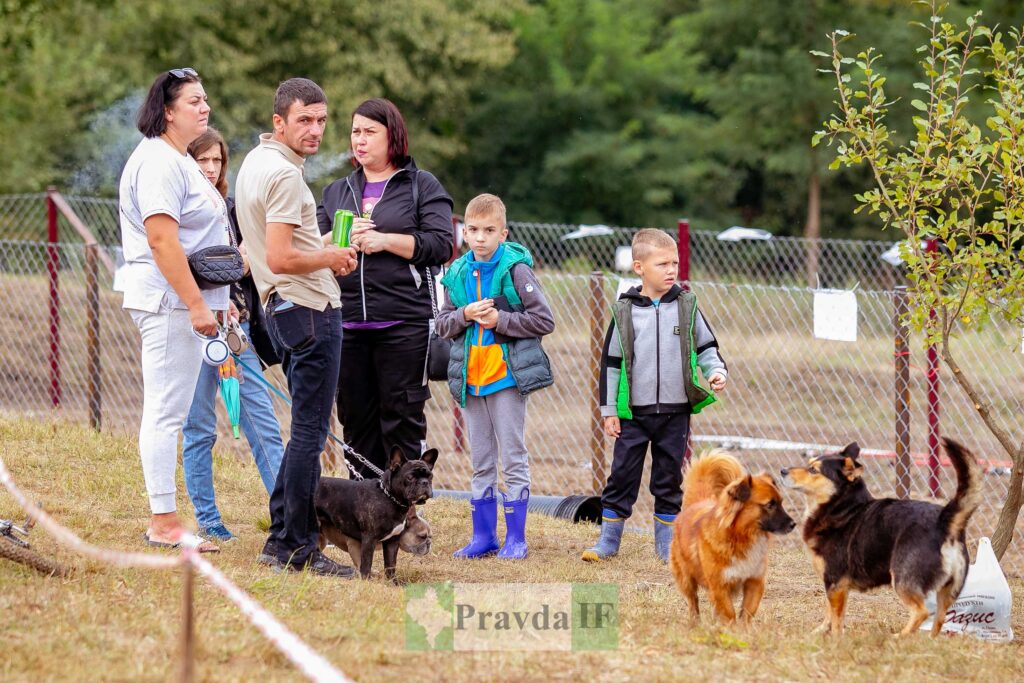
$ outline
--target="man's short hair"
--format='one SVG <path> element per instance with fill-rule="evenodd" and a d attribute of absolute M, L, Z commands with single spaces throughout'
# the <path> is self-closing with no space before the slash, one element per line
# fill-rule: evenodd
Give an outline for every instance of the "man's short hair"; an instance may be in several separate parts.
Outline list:
<path fill-rule="evenodd" d="M 632 256 L 633 260 L 642 260 L 646 258 L 656 249 L 676 249 L 676 243 L 674 239 L 665 232 L 659 229 L 646 228 L 640 230 L 633 236 L 632 245 Z"/>
<path fill-rule="evenodd" d="M 279 85 L 275 94 L 274 107 L 274 114 L 286 119 L 292 103 L 298 100 L 303 106 L 312 104 L 327 103 L 326 96 L 322 88 L 310 79 L 298 77 L 285 80 Z"/>
<path fill-rule="evenodd" d="M 494 217 L 502 229 L 506 228 L 506 207 L 500 198 L 493 194 L 485 193 L 473 198 L 467 205 L 465 211 L 465 219 L 468 220 L 472 216 L 483 216 Z"/>

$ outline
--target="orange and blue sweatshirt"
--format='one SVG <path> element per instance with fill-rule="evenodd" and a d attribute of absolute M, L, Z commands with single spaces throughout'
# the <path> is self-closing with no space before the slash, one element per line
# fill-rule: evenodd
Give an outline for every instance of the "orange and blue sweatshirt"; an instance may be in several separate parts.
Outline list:
<path fill-rule="evenodd" d="M 536 373 L 535 366 L 542 364 L 542 352 L 527 351 L 522 359 L 524 367 L 511 367 L 508 356 L 510 343 L 525 339 L 538 339 L 554 329 L 553 317 L 532 268 L 532 258 L 525 246 L 512 242 L 506 242 L 499 245 L 493 256 L 486 262 L 477 261 L 471 251 L 454 262 L 442 281 L 446 289 L 444 304 L 436 319 L 436 331 L 442 337 L 455 340 L 464 334 L 464 338 L 454 342 L 448 380 L 457 399 L 464 402 L 464 396 L 485 396 L 510 387 L 518 387 L 522 394 L 551 382 Z M 510 307 L 499 309 L 497 326 L 489 330 L 474 322 L 466 321 L 463 309 L 468 303 L 504 295 Z"/>

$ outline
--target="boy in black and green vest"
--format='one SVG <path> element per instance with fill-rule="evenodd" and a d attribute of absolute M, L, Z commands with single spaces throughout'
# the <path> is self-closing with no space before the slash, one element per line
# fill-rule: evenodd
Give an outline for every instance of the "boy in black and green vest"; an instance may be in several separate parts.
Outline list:
<path fill-rule="evenodd" d="M 464 411 L 468 429 L 473 470 L 471 499 L 473 531 L 472 541 L 455 553 L 456 558 L 476 558 L 494 554 L 503 559 L 524 559 L 528 553 L 525 530 L 530 481 L 528 454 L 524 440 L 527 393 L 553 384 L 550 364 L 539 340 L 554 329 L 553 316 L 532 270 L 532 258 L 525 246 L 505 241 L 507 235 L 505 206 L 498 197 L 486 193 L 475 198 L 466 206 L 464 236 L 470 251 L 455 261 L 441 281 L 446 288 L 445 301 L 435 320 L 435 329 L 441 337 L 453 340 L 447 378 L 451 394 Z M 497 506 L 496 499 L 499 453 L 508 494 L 503 493 L 507 536 L 499 551 L 496 532 Z"/>
<path fill-rule="evenodd" d="M 690 417 L 717 399 L 698 383 L 698 366 L 713 390 L 721 390 L 726 384 L 727 369 L 711 329 L 698 308 L 695 295 L 676 284 L 679 264 L 676 242 L 661 230 L 643 229 L 632 240 L 633 270 L 640 276 L 642 285 L 626 291 L 613 306 L 613 317 L 605 340 L 599 385 L 601 410 L 606 435 L 616 437 L 611 472 L 602 495 L 602 531 L 596 545 L 582 553 L 585 561 L 599 561 L 617 554 L 625 521 L 630 516 L 639 491 L 647 449 L 650 444 L 652 455 L 650 490 L 655 499 L 654 533 L 656 556 L 667 562 L 673 522 L 681 508 L 682 461 L 687 447 Z"/>

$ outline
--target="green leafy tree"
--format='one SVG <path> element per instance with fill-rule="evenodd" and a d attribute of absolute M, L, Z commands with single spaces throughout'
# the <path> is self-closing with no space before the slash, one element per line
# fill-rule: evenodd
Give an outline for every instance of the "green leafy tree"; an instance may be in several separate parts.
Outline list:
<path fill-rule="evenodd" d="M 1024 41 L 1018 28 L 1002 34 L 978 23 L 976 15 L 965 19 L 964 28 L 941 19 L 945 5 L 930 0 L 929 40 L 918 50 L 925 79 L 914 84 L 919 96 L 911 101 L 913 137 L 907 144 L 896 144 L 887 119 L 891 103 L 877 50 L 867 48 L 851 58 L 843 50 L 851 35 L 839 29 L 831 34 L 831 62 L 838 95 L 838 110 L 814 137 L 815 144 L 826 139 L 837 148 L 833 167 L 866 164 L 875 184 L 857 197 L 862 208 L 905 237 L 903 256 L 909 269 L 913 300 L 912 323 L 936 344 L 958 387 L 969 397 L 978 415 L 1014 463 L 1007 495 L 992 537 L 994 550 L 1000 558 L 1011 541 L 1021 504 L 1024 478 L 1024 444 L 1015 442 L 1012 427 L 1019 417 L 998 412 L 986 398 L 983 388 L 964 370 L 949 341 L 962 330 L 980 330 L 996 318 L 1024 327 L 1024 265 L 1019 254 L 1024 242 Z M 937 252 L 925 252 L 922 242 L 933 238 L 944 247 Z M 988 116 L 974 117 L 972 104 L 984 104 Z"/>
<path fill-rule="evenodd" d="M 487 190 L 503 195 L 515 219 L 554 222 L 607 222 L 615 224 L 672 224 L 682 208 L 704 216 L 726 200 L 731 182 L 726 168 L 704 154 L 709 143 L 706 120 L 686 94 L 686 83 L 693 76 L 694 56 L 680 45 L 675 25 L 680 15 L 691 8 L 692 2 L 654 4 L 637 0 L 547 0 L 532 4 L 516 18 L 517 57 L 498 78 L 477 84 L 466 128 L 470 146 L 454 167 L 464 196 Z"/>
<path fill-rule="evenodd" d="M 62 172 L 87 134 L 89 117 L 103 106 L 125 94 L 124 78 L 126 71 L 118 57 L 109 50 L 104 38 L 111 29 L 113 3 L 86 0 L 52 3 L 30 0 L 1 0 L 0 5 L 0 120 L 4 121 L 0 129 L 0 192 L 37 192 L 63 179 Z"/>
<path fill-rule="evenodd" d="M 213 107 L 213 121 L 226 135 L 235 151 L 248 151 L 255 143 L 256 132 L 269 130 L 274 89 L 282 79 L 302 75 L 318 81 L 327 91 L 332 118 L 325 141 L 325 152 L 315 165 L 324 183 L 348 169 L 342 163 L 348 144 L 348 113 L 366 97 L 384 96 L 396 101 L 408 119 L 412 149 L 424 166 L 442 175 L 443 166 L 466 149 L 463 132 L 470 90 L 512 59 L 515 45 L 510 23 L 522 0 L 423 0 L 413 3 L 397 0 L 364 3 L 353 0 L 313 0 L 297 5 L 230 0 L 214 3 L 203 0 L 156 3 L 77 0 L 63 4 L 28 0 L 0 0 L 0 110 L 6 124 L 0 135 L 6 154 L 0 170 L 0 191 L 37 190 L 46 183 L 63 181 L 93 164 L 103 167 L 88 175 L 109 194 L 117 189 L 107 181 L 116 177 L 124 160 L 110 155 L 105 148 L 116 129 L 109 120 L 111 112 L 121 112 L 126 96 L 138 97 L 161 70 L 188 64 L 201 73 Z"/>

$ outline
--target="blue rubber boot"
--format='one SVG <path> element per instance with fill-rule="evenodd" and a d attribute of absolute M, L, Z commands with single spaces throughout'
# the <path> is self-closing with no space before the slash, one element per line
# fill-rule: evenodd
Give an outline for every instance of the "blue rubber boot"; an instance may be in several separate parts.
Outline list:
<path fill-rule="evenodd" d="M 506 535 L 504 543 L 497 555 L 499 559 L 523 560 L 528 556 L 528 550 L 525 533 L 529 495 L 529 488 L 523 488 L 518 500 L 510 501 L 507 496 L 503 493 L 506 528 Z"/>
<path fill-rule="evenodd" d="M 602 509 L 602 516 L 601 535 L 593 547 L 583 552 L 582 559 L 589 562 L 604 560 L 617 554 L 620 546 L 625 519 L 621 517 L 615 512 L 609 509 Z"/>
<path fill-rule="evenodd" d="M 470 500 L 472 515 L 473 536 L 471 542 L 453 554 L 454 558 L 474 559 L 492 555 L 499 549 L 499 545 L 496 532 L 497 516 L 497 501 L 492 487 L 488 487 L 481 498 Z"/>
<path fill-rule="evenodd" d="M 663 562 L 668 563 L 670 546 L 673 536 L 673 528 L 676 514 L 660 514 L 656 513 L 654 516 L 654 531 L 655 551 L 658 558 Z"/>

